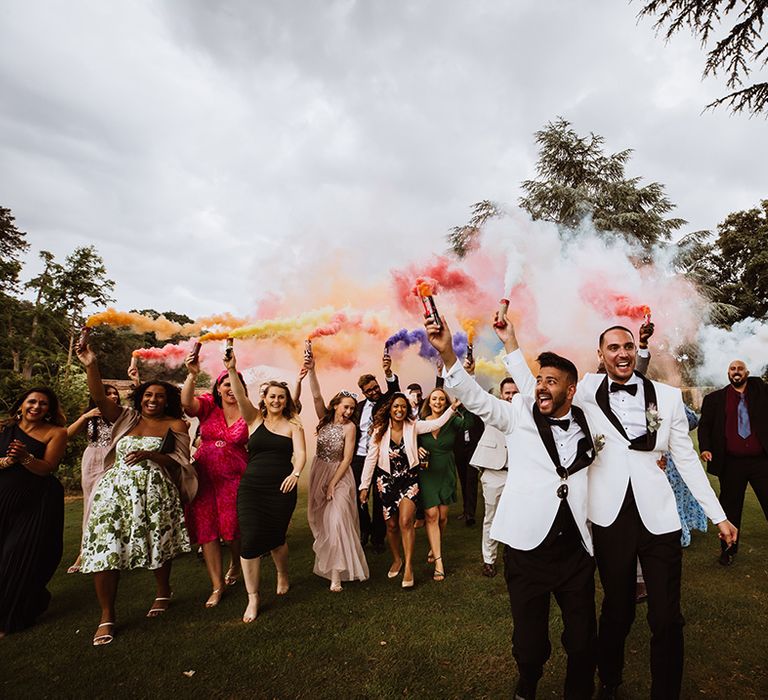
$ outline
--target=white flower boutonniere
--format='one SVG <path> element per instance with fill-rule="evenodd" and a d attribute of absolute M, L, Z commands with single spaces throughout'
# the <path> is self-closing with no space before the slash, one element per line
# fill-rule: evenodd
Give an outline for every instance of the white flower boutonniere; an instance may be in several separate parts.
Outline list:
<path fill-rule="evenodd" d="M 662 419 L 659 415 L 657 408 L 655 404 L 650 404 L 646 413 L 647 428 L 649 432 L 653 433 L 657 431 L 661 425 Z"/>
<path fill-rule="evenodd" d="M 604 434 L 597 434 L 593 436 L 593 441 L 595 452 L 599 454 L 600 451 L 604 448 L 606 441 Z"/>

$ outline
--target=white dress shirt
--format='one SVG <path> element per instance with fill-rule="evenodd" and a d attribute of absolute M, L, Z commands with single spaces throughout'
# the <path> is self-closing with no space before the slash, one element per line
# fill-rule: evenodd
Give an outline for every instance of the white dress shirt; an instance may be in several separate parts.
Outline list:
<path fill-rule="evenodd" d="M 633 396 L 625 391 L 610 392 L 612 380 L 608 377 L 609 403 L 611 410 L 621 423 L 629 439 L 631 440 L 647 433 L 647 427 L 644 391 L 644 385 L 638 376 L 633 374 L 631 378 L 623 385 L 628 386 L 637 385 L 637 394 Z"/>
<path fill-rule="evenodd" d="M 360 436 L 357 448 L 356 455 L 364 457 L 367 455 L 370 441 L 370 428 L 372 424 L 374 401 L 366 400 L 361 412 L 360 419 Z"/>
<path fill-rule="evenodd" d="M 568 468 L 573 462 L 577 453 L 578 442 L 585 436 L 582 430 L 579 426 L 573 419 L 572 413 L 570 410 L 566 415 L 556 420 L 570 420 L 569 426 L 567 431 L 556 425 L 552 424 L 551 429 L 557 450 L 561 467 Z"/>

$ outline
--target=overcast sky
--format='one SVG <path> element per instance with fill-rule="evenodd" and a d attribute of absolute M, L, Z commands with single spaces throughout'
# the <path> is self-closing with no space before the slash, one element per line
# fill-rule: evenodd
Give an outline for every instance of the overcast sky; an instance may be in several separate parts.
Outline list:
<path fill-rule="evenodd" d="M 754 206 L 766 196 L 766 120 L 701 109 L 725 90 L 720 80 L 701 80 L 704 55 L 693 38 L 683 34 L 668 45 L 654 35 L 650 21 L 636 22 L 639 5 L 615 0 L 482 0 L 291 2 L 189 0 L 117 3 L 90 0 L 3 0 L 0 27 L 0 205 L 11 208 L 34 250 L 48 249 L 62 257 L 78 245 L 95 243 L 116 282 L 117 307 L 170 309 L 193 316 L 226 310 L 248 314 L 261 294 L 275 290 L 338 247 L 357 250 L 349 275 L 358 278 L 395 263 L 445 248 L 444 232 L 467 219 L 468 206 L 483 197 L 514 204 L 522 180 L 533 177 L 536 154 L 533 133 L 560 114 L 579 131 L 603 134 L 608 150 L 636 149 L 627 173 L 662 182 L 691 230 L 715 227 L 729 212 Z"/>

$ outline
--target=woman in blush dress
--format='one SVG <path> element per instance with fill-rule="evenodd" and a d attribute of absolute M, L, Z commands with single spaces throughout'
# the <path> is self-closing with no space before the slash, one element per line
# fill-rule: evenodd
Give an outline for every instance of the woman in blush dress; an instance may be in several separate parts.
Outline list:
<path fill-rule="evenodd" d="M 236 358 L 233 351 L 224 361 L 241 414 L 249 429 L 248 448 L 249 460 L 238 490 L 237 511 L 241 534 L 241 563 L 248 599 L 248 603 L 242 619 L 246 623 L 252 623 L 258 615 L 259 597 L 260 558 L 270 552 L 277 571 L 277 595 L 284 595 L 289 591 L 287 530 L 297 501 L 297 484 L 306 459 L 304 434 L 286 383 L 267 381 L 265 395 L 256 408 L 250 401 L 236 371 Z"/>
<path fill-rule="evenodd" d="M 82 573 L 93 573 L 97 598 L 101 609 L 101 619 L 93 638 L 94 646 L 110 644 L 114 635 L 116 595 L 121 571 L 143 567 L 154 572 L 157 593 L 146 617 L 154 618 L 165 614 L 171 599 L 171 565 L 174 557 L 190 549 L 178 484 L 181 480 L 181 472 L 189 467 L 189 435 L 183 422 L 179 388 L 165 382 L 151 381 L 140 385 L 134 392 L 131 406 L 122 407 L 106 398 L 95 354 L 88 345 L 77 349 L 78 357 L 86 368 L 89 390 L 104 419 L 111 423 L 113 440 L 104 460 L 106 471 L 94 489 L 82 547 Z"/>
<path fill-rule="evenodd" d="M 83 496 L 83 509 L 82 529 L 84 533 L 90 510 L 90 501 L 93 489 L 95 485 L 104 473 L 104 459 L 111 443 L 111 424 L 104 420 L 94 402 L 90 399 L 87 411 L 80 416 L 74 423 L 67 427 L 68 438 L 71 439 L 85 430 L 88 442 L 83 454 L 81 465 L 81 485 Z M 117 388 L 110 384 L 104 384 L 104 391 L 107 398 L 119 405 L 120 397 Z M 81 554 L 79 550 L 76 560 L 67 570 L 68 574 L 80 572 Z"/>
<path fill-rule="evenodd" d="M 28 628 L 47 609 L 51 596 L 46 587 L 61 560 L 63 549 L 64 497 L 62 485 L 53 474 L 64 454 L 67 442 L 65 423 L 56 394 L 49 388 L 41 387 L 27 390 L 11 407 L 12 417 L 0 426 L 0 636 Z"/>
<path fill-rule="evenodd" d="M 367 502 L 369 488 L 375 472 L 377 488 L 380 494 L 387 528 L 387 538 L 393 557 L 393 562 L 388 573 L 389 578 L 396 578 L 404 564 L 402 588 L 412 588 L 414 584 L 412 561 L 415 541 L 414 518 L 419 490 L 419 465 L 417 436 L 437 429 L 446 424 L 454 415 L 453 408 L 449 408 L 439 419 L 431 421 L 415 421 L 411 418 L 409 401 L 403 393 L 396 392 L 375 412 L 371 432 L 371 440 L 360 483 L 359 496 L 362 503 Z M 403 555 L 401 555 L 398 529 L 402 541 Z"/>
<path fill-rule="evenodd" d="M 226 587 L 235 583 L 239 572 L 240 550 L 240 536 L 237 515 L 237 491 L 247 463 L 248 428 L 240 413 L 227 370 L 222 372 L 215 381 L 212 392 L 195 397 L 195 380 L 200 370 L 199 361 L 193 352 L 184 360 L 189 371 L 181 392 L 182 405 L 187 415 L 198 418 L 200 423 L 200 445 L 194 455 L 198 478 L 198 490 L 194 500 L 185 507 L 186 521 L 192 543 L 201 545 L 204 559 L 213 590 L 204 606 L 210 608 L 217 606 Z M 231 551 L 232 563 L 225 576 L 220 539 L 227 543 Z"/>
<path fill-rule="evenodd" d="M 317 427 L 317 452 L 311 467 L 307 516 L 315 540 L 313 547 L 315 554 L 314 574 L 330 580 L 330 591 L 342 592 L 342 581 L 365 580 L 370 576 L 360 538 L 357 501 L 354 477 L 351 471 L 351 464 L 356 442 L 356 429 L 351 420 L 357 405 L 356 395 L 347 391 L 337 393 L 326 408 L 314 367 L 314 359 L 308 359 L 306 363 L 316 412 L 320 421 Z"/>

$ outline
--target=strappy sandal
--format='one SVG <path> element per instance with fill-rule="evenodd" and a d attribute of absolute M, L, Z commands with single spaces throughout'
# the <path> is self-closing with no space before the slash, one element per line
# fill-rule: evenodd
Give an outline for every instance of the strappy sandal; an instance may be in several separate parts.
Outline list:
<path fill-rule="evenodd" d="M 433 581 L 443 581 L 445 578 L 445 571 L 438 571 L 435 567 L 435 571 L 433 573 Z M 442 560 L 442 556 L 434 558 L 435 566 L 437 562 Z"/>
<path fill-rule="evenodd" d="M 171 601 L 172 595 L 169 597 L 156 597 L 153 602 L 153 607 L 147 613 L 146 617 L 151 618 L 159 617 L 167 611 L 167 607 L 163 608 L 155 607 L 154 604 L 159 601 Z"/>
<path fill-rule="evenodd" d="M 101 646 L 110 644 L 114 638 L 113 634 L 108 633 L 95 636 L 92 641 L 93 646 Z M 100 628 L 105 627 L 110 628 L 114 627 L 114 622 L 107 622 L 105 623 L 100 623 L 97 627 L 97 632 Z"/>

